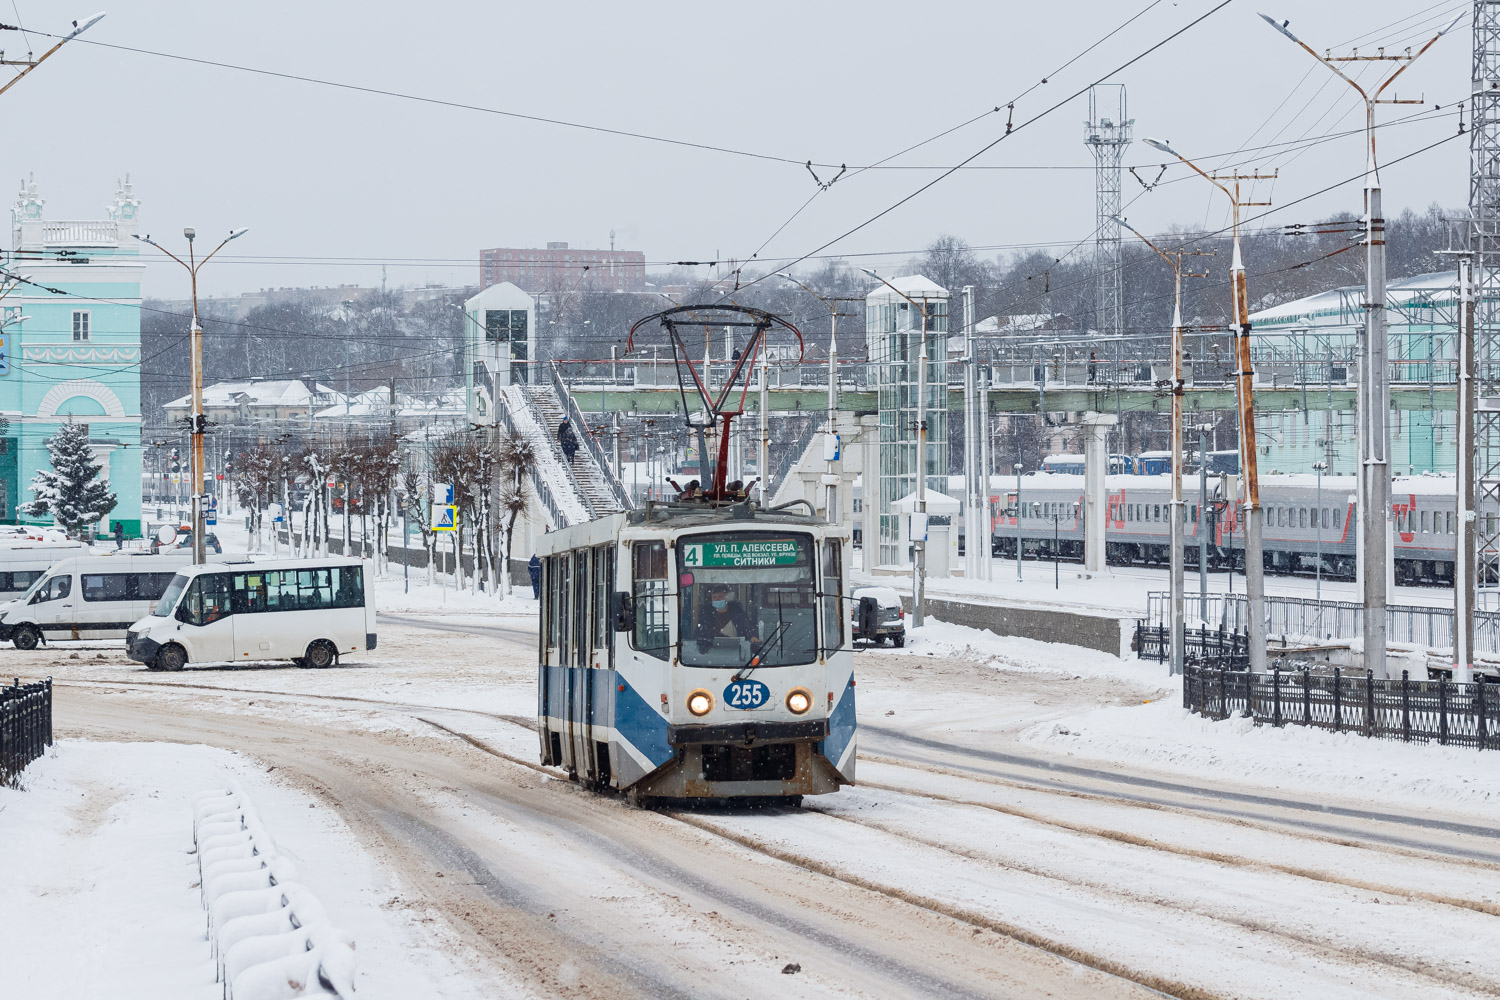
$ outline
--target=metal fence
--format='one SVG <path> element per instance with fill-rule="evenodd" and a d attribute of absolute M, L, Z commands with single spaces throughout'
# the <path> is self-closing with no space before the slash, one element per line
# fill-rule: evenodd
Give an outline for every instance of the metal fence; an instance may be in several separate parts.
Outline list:
<path fill-rule="evenodd" d="M 1248 664 L 1248 640 L 1244 632 L 1232 632 L 1222 625 L 1218 629 L 1201 628 L 1196 630 L 1184 629 L 1184 657 L 1198 660 L 1211 659 L 1219 661 L 1226 657 L 1243 657 Z M 1133 644 L 1139 658 L 1164 662 L 1170 658 L 1170 628 L 1165 625 L 1151 626 L 1138 619 Z"/>
<path fill-rule="evenodd" d="M 1266 596 L 1267 635 L 1299 640 L 1325 641 L 1358 638 L 1362 633 L 1362 604 L 1342 601 L 1321 601 L 1290 597 Z M 1451 608 L 1391 605 L 1387 606 L 1387 633 L 1389 642 L 1417 645 L 1432 649 L 1447 649 L 1453 647 L 1453 612 Z M 1247 625 L 1248 602 L 1243 594 L 1211 594 L 1205 602 L 1202 594 L 1187 594 L 1184 598 L 1184 620 L 1241 632 Z M 1500 612 L 1474 611 L 1475 653 L 1500 653 Z M 1151 626 L 1166 625 L 1170 619 L 1170 594 L 1163 592 L 1148 593 L 1147 623 Z"/>
<path fill-rule="evenodd" d="M 53 742 L 52 727 L 52 684 L 50 676 L 45 681 L 22 685 L 17 677 L 10 687 L 0 687 L 0 784 L 14 785 L 21 771 L 32 761 L 40 757 Z"/>
<path fill-rule="evenodd" d="M 1400 679 L 1375 679 L 1370 672 L 1346 674 L 1336 667 L 1331 673 L 1302 670 L 1282 671 L 1278 666 L 1265 673 L 1252 673 L 1238 664 L 1189 661 L 1183 675 L 1183 705 L 1190 710 L 1209 718 L 1224 719 L 1234 715 L 1252 717 L 1257 724 L 1308 726 L 1378 738 L 1474 747 L 1481 749 L 1500 748 L 1500 686 L 1482 682 L 1456 683 L 1445 680 L 1413 681 L 1404 670 Z"/>

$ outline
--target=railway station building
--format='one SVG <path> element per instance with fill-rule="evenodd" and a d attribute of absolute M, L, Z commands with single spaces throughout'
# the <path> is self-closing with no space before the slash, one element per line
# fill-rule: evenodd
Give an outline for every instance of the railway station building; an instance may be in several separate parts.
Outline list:
<path fill-rule="evenodd" d="M 1257 383 L 1304 389 L 1305 404 L 1299 408 L 1258 414 L 1259 466 L 1263 472 L 1306 473 L 1319 461 L 1327 461 L 1331 475 L 1354 475 L 1358 460 L 1356 412 L 1335 407 L 1331 390 L 1354 388 L 1359 378 L 1359 339 L 1364 322 L 1364 286 L 1351 286 L 1332 289 L 1252 314 L 1252 355 Z M 1389 382 L 1409 402 L 1393 406 L 1391 425 L 1391 470 L 1398 475 L 1454 471 L 1457 453 L 1457 426 L 1452 390 L 1456 380 L 1459 321 L 1457 272 L 1444 270 L 1388 283 Z"/>
<path fill-rule="evenodd" d="M 140 391 L 141 336 L 140 331 L 141 280 L 144 269 L 132 234 L 140 232 L 139 203 L 127 178 L 119 185 L 103 220 L 57 221 L 45 217 L 45 205 L 34 179 L 24 182 L 13 206 L 11 269 L 31 279 L 0 300 L 0 315 L 7 324 L 0 334 L 0 411 L 9 423 L 0 442 L 0 522 L 23 523 L 17 505 L 32 499 L 28 487 L 37 471 L 51 467 L 45 442 L 67 421 L 86 423 L 101 477 L 119 497 L 117 507 L 95 530 L 104 533 L 120 520 L 128 536 L 140 534 L 142 470 Z"/>

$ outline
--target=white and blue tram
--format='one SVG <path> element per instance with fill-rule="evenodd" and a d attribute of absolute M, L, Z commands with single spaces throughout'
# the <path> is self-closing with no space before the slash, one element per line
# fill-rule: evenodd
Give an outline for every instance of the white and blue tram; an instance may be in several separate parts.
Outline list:
<path fill-rule="evenodd" d="M 537 544 L 543 567 L 538 719 L 542 761 L 596 786 L 626 791 L 632 798 L 784 798 L 831 792 L 854 781 L 856 749 L 855 683 L 846 593 L 850 529 L 785 509 L 758 510 L 753 504 L 655 503 L 547 534 Z"/>

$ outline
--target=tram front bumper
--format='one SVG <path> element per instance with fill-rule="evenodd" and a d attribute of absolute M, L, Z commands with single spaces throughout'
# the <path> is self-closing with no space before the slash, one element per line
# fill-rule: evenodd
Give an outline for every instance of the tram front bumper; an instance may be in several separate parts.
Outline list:
<path fill-rule="evenodd" d="M 843 782 L 821 750 L 830 730 L 827 719 L 671 726 L 667 737 L 675 752 L 674 759 L 643 779 L 639 787 L 642 795 L 670 798 L 729 798 L 738 797 L 777 798 L 834 792 Z"/>
<path fill-rule="evenodd" d="M 669 728 L 668 741 L 671 746 L 683 746 L 709 744 L 729 744 L 749 747 L 757 744 L 816 741 L 827 738 L 829 726 L 826 718 L 787 722 L 761 722 L 674 726 Z"/>

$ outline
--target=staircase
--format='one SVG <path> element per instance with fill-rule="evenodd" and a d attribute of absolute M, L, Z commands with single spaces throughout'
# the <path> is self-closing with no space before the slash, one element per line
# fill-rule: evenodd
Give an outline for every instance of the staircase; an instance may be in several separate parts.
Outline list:
<path fill-rule="evenodd" d="M 609 482 L 609 474 L 595 459 L 585 440 L 589 433 L 568 411 L 550 385 L 519 387 L 534 417 L 544 432 L 546 443 L 556 461 L 565 470 L 569 482 L 592 518 L 622 509 Z M 571 463 L 566 460 L 557 438 L 557 430 L 564 419 L 571 421 L 580 443 Z"/>

